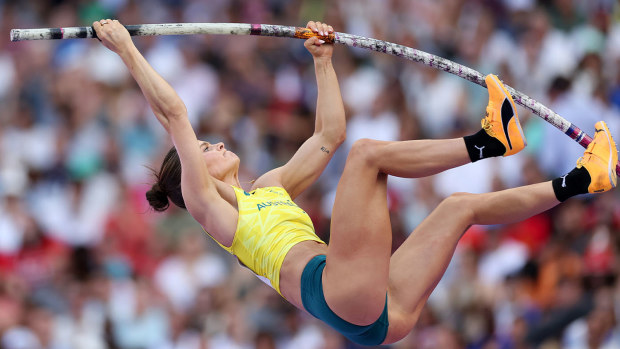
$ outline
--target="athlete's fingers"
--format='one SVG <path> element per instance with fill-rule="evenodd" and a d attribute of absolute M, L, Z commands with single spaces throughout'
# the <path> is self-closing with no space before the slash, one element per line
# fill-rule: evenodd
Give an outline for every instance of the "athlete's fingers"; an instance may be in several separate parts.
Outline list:
<path fill-rule="evenodd" d="M 104 19 L 103 19 L 93 22 L 93 29 L 94 27 L 98 34 L 103 34 L 105 29 L 105 25 L 109 25 L 110 23 L 110 22 Z"/>
<path fill-rule="evenodd" d="M 314 32 L 318 32 L 317 26 L 315 22 L 314 21 L 310 21 L 308 22 L 306 27 L 312 31 Z"/>
<path fill-rule="evenodd" d="M 328 35 L 328 33 L 327 24 L 323 23 L 321 25 L 321 35 L 323 36 Z"/>
<path fill-rule="evenodd" d="M 329 25 L 326 23 L 324 23 L 323 26 L 323 32 L 324 34 L 322 35 L 326 36 L 329 35 L 330 31 L 329 29 Z"/>
<path fill-rule="evenodd" d="M 315 46 L 317 41 L 318 37 L 313 36 L 313 37 L 308 38 L 304 44 L 304 45 L 306 48 L 310 48 L 311 46 Z"/>
<path fill-rule="evenodd" d="M 323 28 L 323 24 L 321 22 L 317 21 L 316 23 L 319 35 L 324 35 L 322 30 Z"/>
<path fill-rule="evenodd" d="M 313 32 L 321 36 L 326 36 L 333 32 L 334 31 L 332 26 L 328 25 L 328 24 L 317 21 L 309 21 L 306 27 L 312 31 Z"/>

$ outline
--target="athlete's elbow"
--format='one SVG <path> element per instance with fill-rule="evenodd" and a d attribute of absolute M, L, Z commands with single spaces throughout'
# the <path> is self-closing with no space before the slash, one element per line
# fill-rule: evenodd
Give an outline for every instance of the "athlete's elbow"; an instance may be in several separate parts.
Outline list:
<path fill-rule="evenodd" d="M 153 108 L 153 112 L 164 128 L 170 133 L 171 125 L 175 124 L 179 124 L 179 122 L 188 122 L 187 116 L 187 112 L 181 109 L 177 110 L 162 110 Z"/>
<path fill-rule="evenodd" d="M 345 142 L 346 138 L 346 134 L 342 134 L 342 136 L 337 138 L 334 140 L 334 144 L 335 148 L 338 148 Z"/>
<path fill-rule="evenodd" d="M 346 138 L 346 127 L 343 126 L 343 127 L 338 130 L 333 136 L 333 137 L 332 141 L 338 146 L 339 146 L 345 142 Z"/>
<path fill-rule="evenodd" d="M 331 145 L 336 148 L 343 144 L 345 142 L 346 138 L 346 128 L 344 127 L 340 127 L 342 128 L 337 128 L 329 130 L 325 130 L 322 135 L 325 140 Z"/>
<path fill-rule="evenodd" d="M 187 109 L 184 103 L 178 103 L 174 105 L 172 105 L 167 107 L 166 110 L 162 111 L 167 120 L 171 120 L 186 119 L 187 117 Z"/>

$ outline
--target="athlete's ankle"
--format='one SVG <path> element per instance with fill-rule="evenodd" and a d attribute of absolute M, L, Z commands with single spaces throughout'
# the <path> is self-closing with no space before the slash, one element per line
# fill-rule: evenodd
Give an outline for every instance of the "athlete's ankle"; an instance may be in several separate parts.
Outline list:
<path fill-rule="evenodd" d="M 471 162 L 474 162 L 485 158 L 501 156 L 507 151 L 505 147 L 497 138 L 491 137 L 483 128 L 480 131 L 472 135 L 463 137 Z"/>
<path fill-rule="evenodd" d="M 552 182 L 554 192 L 558 201 L 562 202 L 573 196 L 588 193 L 588 187 L 591 181 L 591 177 L 585 167 L 575 168 L 567 174 L 561 177 L 556 178 Z"/>

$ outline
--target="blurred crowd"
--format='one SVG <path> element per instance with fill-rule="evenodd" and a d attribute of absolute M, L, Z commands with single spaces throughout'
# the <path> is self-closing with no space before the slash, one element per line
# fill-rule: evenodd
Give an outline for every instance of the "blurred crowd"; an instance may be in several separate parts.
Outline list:
<path fill-rule="evenodd" d="M 171 142 L 153 116 L 140 91 L 119 58 L 94 40 L 9 42 L 9 29 L 90 25 L 96 19 L 115 18 L 126 24 L 181 22 L 238 22 L 304 26 L 309 19 L 327 22 L 338 31 L 400 43 L 445 57 L 484 73 L 496 73 L 505 83 L 539 101 L 592 135 L 596 120 L 606 120 L 615 137 L 620 140 L 620 4 L 613 0 L 246 0 L 0 0 L 0 171 L 0 349 L 121 349 L 276 348 L 280 349 L 359 348 L 329 328 L 289 305 L 212 242 L 185 211 L 175 208 L 159 214 L 150 210 L 144 196 Z M 620 348 L 620 254 L 620 193 L 577 197 L 552 210 L 516 224 L 472 227 L 464 236 L 447 271 L 411 334 L 391 348 Z M 317 90 L 311 56 L 297 39 L 196 35 L 134 38 L 134 42 L 157 71 L 175 88 L 187 106 L 190 120 L 201 140 L 224 143 L 242 159 L 240 178 L 246 187 L 263 172 L 285 163 L 313 130 Z M 335 191 L 351 143 L 362 137 L 391 140 L 458 137 L 478 131 L 487 101 L 487 90 L 449 74 L 389 55 L 337 46 L 333 57 L 347 111 L 347 140 L 317 183 L 296 201 L 312 217 L 318 236 L 329 241 L 329 219 Z M 424 179 L 389 179 L 389 204 L 395 250 L 442 199 L 455 191 L 480 193 L 549 180 L 572 169 L 584 149 L 550 125 L 522 108 L 518 109 L 529 145 L 517 156 L 482 161 Z"/>

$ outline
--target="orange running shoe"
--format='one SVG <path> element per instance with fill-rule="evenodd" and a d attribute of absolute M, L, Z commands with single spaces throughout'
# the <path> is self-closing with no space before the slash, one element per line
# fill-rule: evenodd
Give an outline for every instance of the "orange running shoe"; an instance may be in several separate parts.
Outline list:
<path fill-rule="evenodd" d="M 595 124 L 596 132 L 592 142 L 588 146 L 584 152 L 584 156 L 578 159 L 577 164 L 577 168 L 585 167 L 590 175 L 591 179 L 588 189 L 589 193 L 595 193 L 604 192 L 616 187 L 617 182 L 616 165 L 618 161 L 618 153 L 616 145 L 606 124 L 604 121 L 600 121 Z"/>
<path fill-rule="evenodd" d="M 525 137 L 519 121 L 515 104 L 511 96 L 505 88 L 501 81 L 494 74 L 488 74 L 485 79 L 489 94 L 489 101 L 486 110 L 486 115 L 482 120 L 481 124 L 486 133 L 497 139 L 504 145 L 506 150 L 503 156 L 507 156 L 515 154 L 522 150 L 527 145 Z"/>

